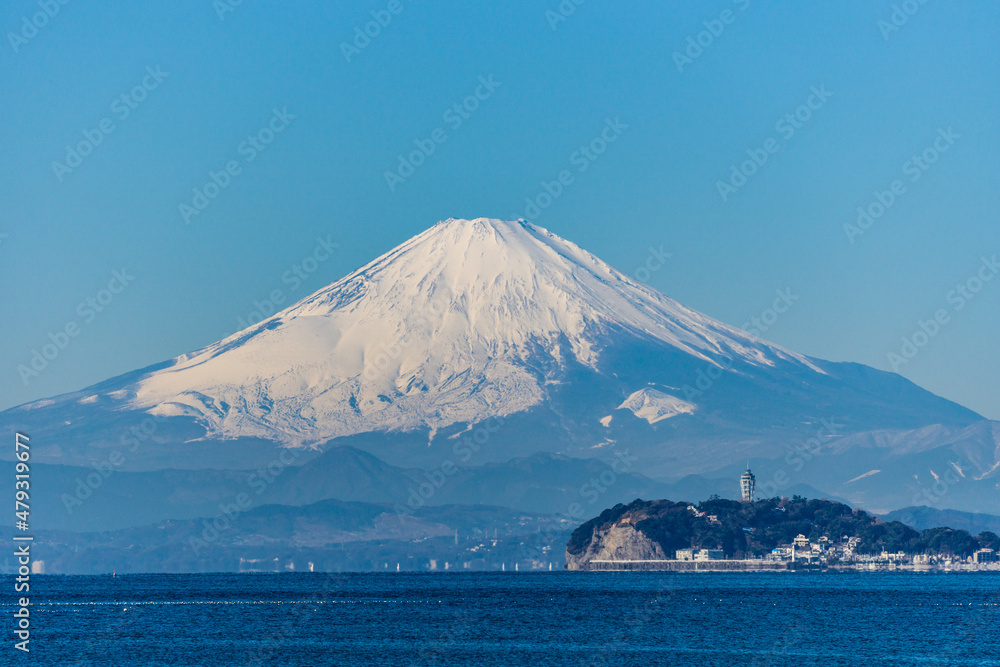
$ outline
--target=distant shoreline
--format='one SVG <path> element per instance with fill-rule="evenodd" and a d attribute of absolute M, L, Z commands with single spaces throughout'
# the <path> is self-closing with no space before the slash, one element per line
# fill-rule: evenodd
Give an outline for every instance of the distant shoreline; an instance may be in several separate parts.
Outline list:
<path fill-rule="evenodd" d="M 962 563 L 950 565 L 918 565 L 871 562 L 838 564 L 834 565 L 822 564 L 791 563 L 780 561 L 754 560 L 728 560 L 706 561 L 669 560 L 590 560 L 585 567 L 572 571 L 596 572 L 668 571 L 697 573 L 712 572 L 821 572 L 832 571 L 855 572 L 939 572 L 944 573 L 987 572 L 1000 573 L 1000 563 L 977 564 L 973 563 Z"/>

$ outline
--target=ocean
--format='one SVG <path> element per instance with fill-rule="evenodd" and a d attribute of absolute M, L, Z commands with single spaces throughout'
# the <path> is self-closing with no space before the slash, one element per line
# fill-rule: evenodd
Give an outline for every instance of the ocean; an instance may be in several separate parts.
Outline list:
<path fill-rule="evenodd" d="M 873 573 L 504 573 L 348 573 L 32 576 L 30 655 L 14 649 L 13 599 L 3 600 L 6 645 L 0 649 L 0 664 L 75 665 L 645 665 L 1000 665 L 1000 577 L 991 574 Z M 3 582 L 13 591 L 13 576 Z"/>

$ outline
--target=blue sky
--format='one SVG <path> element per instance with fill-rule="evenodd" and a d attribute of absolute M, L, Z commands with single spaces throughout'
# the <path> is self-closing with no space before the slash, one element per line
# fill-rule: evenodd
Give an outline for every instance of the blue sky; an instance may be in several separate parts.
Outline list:
<path fill-rule="evenodd" d="M 259 303 L 278 293 L 286 306 L 444 218 L 533 216 L 535 221 L 633 275 L 661 245 L 671 258 L 642 279 L 685 304 L 738 327 L 761 318 L 764 337 L 809 355 L 897 370 L 934 392 L 1000 420 L 999 276 L 987 260 L 1000 252 L 998 100 L 1000 7 L 991 3 L 889 2 L 767 3 L 756 0 L 654 3 L 464 2 L 240 3 L 223 12 L 226 0 L 175 2 L 163 7 L 127 2 L 13 2 L 0 11 L 1 47 L 0 276 L 4 325 L 0 331 L 0 409 L 74 389 L 202 347 L 235 331 Z M 435 150 L 399 182 L 385 177 L 417 143 Z M 565 170 L 573 180 L 538 214 L 528 206 Z M 64 345 L 37 375 L 18 373 L 52 339 Z M 601 154 L 579 152 L 600 137 L 610 119 L 618 128 Z M 769 313 L 780 289 L 794 298 L 782 314 Z M 345 49 L 374 17 L 387 24 L 366 26 L 375 37 Z M 855 230 L 859 206 L 880 215 Z"/>

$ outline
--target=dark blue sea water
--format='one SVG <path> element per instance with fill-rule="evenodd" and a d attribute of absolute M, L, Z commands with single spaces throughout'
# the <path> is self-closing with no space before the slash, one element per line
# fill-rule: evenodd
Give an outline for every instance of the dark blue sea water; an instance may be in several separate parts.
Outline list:
<path fill-rule="evenodd" d="M 32 651 L 29 657 L 13 649 L 12 597 L 4 597 L 2 664 L 75 665 L 906 665 L 1000 665 L 1000 576 L 986 574 L 796 573 L 693 574 L 687 573 L 559 573 L 483 574 L 333 574 L 227 575 L 36 576 L 32 581 Z M 4 577 L 4 586 L 13 591 L 12 577 Z"/>

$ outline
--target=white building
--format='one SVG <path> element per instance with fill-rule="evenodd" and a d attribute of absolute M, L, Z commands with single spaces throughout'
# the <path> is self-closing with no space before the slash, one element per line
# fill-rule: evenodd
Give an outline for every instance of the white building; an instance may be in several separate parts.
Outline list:
<path fill-rule="evenodd" d="M 724 553 L 722 549 L 682 549 L 676 551 L 676 560 L 687 561 L 705 561 L 724 560 Z"/>
<path fill-rule="evenodd" d="M 749 463 L 747 469 L 740 477 L 741 496 L 743 502 L 753 502 L 753 498 L 755 486 L 755 477 L 749 468 Z"/>
<path fill-rule="evenodd" d="M 975 552 L 973 556 L 973 563 L 979 563 L 996 562 L 998 561 L 998 557 L 996 553 L 993 549 L 985 548 Z"/>

